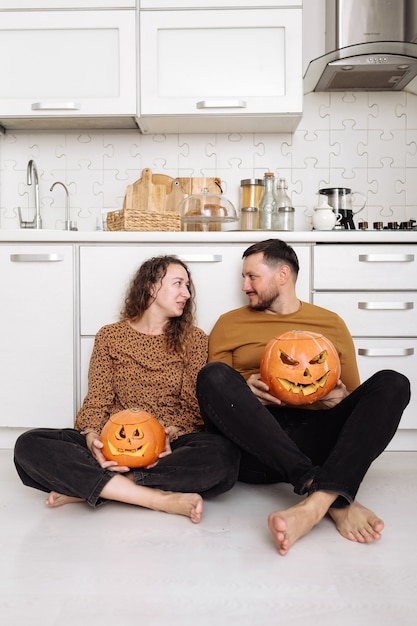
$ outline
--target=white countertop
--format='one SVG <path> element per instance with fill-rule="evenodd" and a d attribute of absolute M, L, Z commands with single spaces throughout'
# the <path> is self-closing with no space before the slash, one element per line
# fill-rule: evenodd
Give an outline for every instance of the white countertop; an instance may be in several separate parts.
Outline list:
<path fill-rule="evenodd" d="M 417 230 L 390 230 L 376 231 L 370 230 L 296 231 L 291 232 L 275 231 L 233 231 L 211 232 L 159 232 L 81 231 L 47 230 L 20 229 L 12 230 L 0 230 L 0 243 L 12 242 L 17 243 L 94 243 L 98 244 L 127 243 L 218 243 L 252 243 L 270 238 L 280 238 L 289 243 L 374 243 L 382 244 L 387 243 L 417 243 Z"/>

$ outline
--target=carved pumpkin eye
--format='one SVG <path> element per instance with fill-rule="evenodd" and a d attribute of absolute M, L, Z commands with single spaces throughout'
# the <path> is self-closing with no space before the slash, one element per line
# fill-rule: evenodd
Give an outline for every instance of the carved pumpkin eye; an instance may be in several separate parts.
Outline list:
<path fill-rule="evenodd" d="M 294 330 L 274 338 L 266 345 L 261 358 L 260 367 L 261 377 L 268 385 L 271 393 L 286 403 L 296 405 L 312 403 L 327 395 L 336 384 L 340 376 L 341 370 L 340 361 L 336 350 L 331 342 L 321 334 L 305 331 Z"/>
<path fill-rule="evenodd" d="M 112 415 L 102 430 L 100 438 L 103 443 L 102 453 L 107 460 L 114 460 L 120 465 L 125 465 L 129 467 L 144 467 L 155 462 L 165 447 L 165 431 L 162 425 L 150 414 L 139 409 L 129 409 Z"/>
<path fill-rule="evenodd" d="M 289 356 L 289 355 L 282 351 L 280 351 L 280 357 L 283 364 L 292 366 L 296 366 L 300 363 Z"/>
<path fill-rule="evenodd" d="M 121 440 L 126 438 L 126 434 L 125 431 L 124 426 L 120 426 L 120 428 L 115 430 L 114 435 L 116 438 L 117 439 Z"/>
<path fill-rule="evenodd" d="M 327 350 L 323 350 L 322 352 L 312 359 L 310 361 L 311 364 L 319 364 L 323 363 L 327 360 L 327 356 L 328 356 Z"/>

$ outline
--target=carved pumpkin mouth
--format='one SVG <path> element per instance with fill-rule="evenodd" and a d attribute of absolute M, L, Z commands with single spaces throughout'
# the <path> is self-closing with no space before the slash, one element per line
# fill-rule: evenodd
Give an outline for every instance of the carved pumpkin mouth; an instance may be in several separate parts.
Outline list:
<path fill-rule="evenodd" d="M 145 456 L 149 443 L 145 443 L 137 448 L 128 449 L 124 448 L 118 448 L 108 441 L 108 445 L 110 450 L 112 454 L 116 456 L 121 454 L 129 456 L 138 457 Z"/>
<path fill-rule="evenodd" d="M 323 376 L 316 381 L 305 383 L 294 382 L 290 380 L 278 377 L 276 379 L 287 391 L 297 395 L 301 393 L 305 396 L 308 396 L 318 391 L 318 389 L 323 388 L 326 383 L 329 376 L 330 372 L 326 372 Z"/>

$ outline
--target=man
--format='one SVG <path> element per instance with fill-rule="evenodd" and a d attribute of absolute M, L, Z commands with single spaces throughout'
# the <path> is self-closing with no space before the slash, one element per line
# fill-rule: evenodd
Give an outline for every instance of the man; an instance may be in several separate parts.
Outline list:
<path fill-rule="evenodd" d="M 289 482 L 296 493 L 307 497 L 285 511 L 274 511 L 269 515 L 268 523 L 279 553 L 285 556 L 294 543 L 329 514 L 341 535 L 352 541 L 367 543 L 380 539 L 384 524 L 382 520 L 355 500 L 360 484 L 373 460 L 381 454 L 395 433 L 410 396 L 410 385 L 406 376 L 390 370 L 381 370 L 360 386 L 353 341 L 343 320 L 335 313 L 299 300 L 295 288 L 299 267 L 297 257 L 293 249 L 281 240 L 272 239 L 251 245 L 243 254 L 243 290 L 249 298 L 249 305 L 222 315 L 211 332 L 209 344 L 209 362 L 198 374 L 197 393 L 203 418 L 209 431 L 220 431 L 241 449 L 240 480 L 253 483 Z M 269 393 L 269 387 L 260 379 L 259 364 L 264 347 L 271 338 L 291 330 L 306 330 L 321 333 L 335 345 L 341 361 L 341 376 L 335 388 L 323 399 L 315 404 L 298 407 L 286 406 Z"/>

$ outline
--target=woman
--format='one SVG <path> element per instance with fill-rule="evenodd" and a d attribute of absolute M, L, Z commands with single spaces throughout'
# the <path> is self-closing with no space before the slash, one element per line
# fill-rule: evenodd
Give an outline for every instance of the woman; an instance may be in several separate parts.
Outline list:
<path fill-rule="evenodd" d="M 235 446 L 220 435 L 205 433 L 195 393 L 197 373 L 207 361 L 207 335 L 194 325 L 194 290 L 188 267 L 175 256 L 160 256 L 145 261 L 134 276 L 126 297 L 120 321 L 103 327 L 97 334 L 90 363 L 88 393 L 76 418 L 74 429 L 33 429 L 20 436 L 15 445 L 15 465 L 24 484 L 49 493 L 46 504 L 55 507 L 71 502 L 85 501 L 94 508 L 108 499 L 171 513 L 186 515 L 196 524 L 200 521 L 203 508 L 202 497 L 217 495 L 231 489 L 237 478 L 240 454 Z M 104 458 L 99 435 L 110 415 L 131 407 L 139 407 L 157 417 L 165 428 L 167 442 L 165 450 L 153 466 L 132 470 Z"/>

